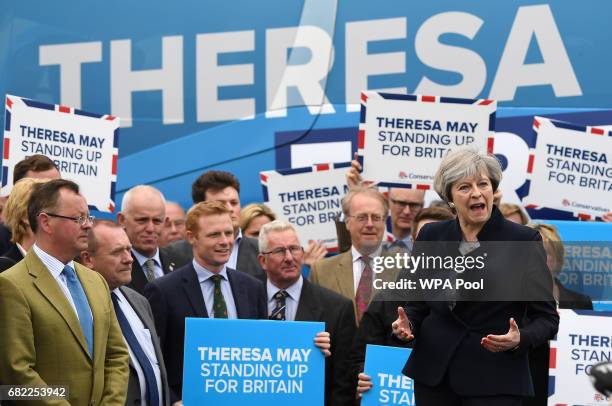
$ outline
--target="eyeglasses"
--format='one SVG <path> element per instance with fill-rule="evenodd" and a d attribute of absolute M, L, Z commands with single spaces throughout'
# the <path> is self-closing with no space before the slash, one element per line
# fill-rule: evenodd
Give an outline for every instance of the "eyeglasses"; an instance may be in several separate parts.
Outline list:
<path fill-rule="evenodd" d="M 369 218 L 370 219 L 372 223 L 381 223 L 385 221 L 385 216 L 384 216 L 377 214 L 358 214 L 360 215 L 352 216 L 346 216 L 346 217 L 355 219 L 356 222 L 361 223 L 367 223 Z"/>
<path fill-rule="evenodd" d="M 393 204 L 398 206 L 403 210 L 407 207 L 409 207 L 411 211 L 418 211 L 422 209 L 423 208 L 423 204 L 422 203 L 410 202 L 400 200 L 390 199 L 390 200 Z"/>
<path fill-rule="evenodd" d="M 45 214 L 51 217 L 53 217 L 63 219 L 70 220 L 76 223 L 80 226 L 82 226 L 88 223 L 89 224 L 93 225 L 95 221 L 95 216 L 82 216 L 74 217 L 66 216 L 48 212 L 43 212 L 40 214 Z"/>
<path fill-rule="evenodd" d="M 291 246 L 287 247 L 279 247 L 267 252 L 262 252 L 262 254 L 269 254 L 273 256 L 279 257 L 283 257 L 287 254 L 284 252 L 289 251 L 293 257 L 301 255 L 304 253 L 303 247 L 294 245 Z"/>

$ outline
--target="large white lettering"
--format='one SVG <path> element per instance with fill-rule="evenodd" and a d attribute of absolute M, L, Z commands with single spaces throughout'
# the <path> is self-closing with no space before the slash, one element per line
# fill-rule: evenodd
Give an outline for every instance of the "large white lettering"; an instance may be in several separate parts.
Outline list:
<path fill-rule="evenodd" d="M 445 12 L 431 16 L 415 31 L 414 48 L 417 57 L 425 67 L 458 74 L 461 78 L 453 83 L 437 81 L 426 69 L 421 77 L 410 77 L 407 67 L 407 17 L 348 22 L 345 24 L 344 81 L 344 100 L 340 94 L 334 103 L 346 103 L 348 112 L 359 107 L 359 92 L 365 90 L 404 93 L 409 91 L 424 94 L 472 98 L 485 97 L 503 101 L 514 100 L 518 88 L 534 86 L 551 86 L 556 97 L 581 96 L 582 92 L 549 5 L 519 7 L 497 68 L 489 66 L 490 71 L 496 71 L 489 95 L 483 94 L 487 78 L 487 67 L 481 53 L 463 46 L 446 43 L 445 34 L 459 35 L 468 40 L 475 40 L 484 25 L 482 18 L 463 12 Z M 250 118 L 265 109 L 267 117 L 285 117 L 289 106 L 307 106 L 310 113 L 334 112 L 324 86 L 334 62 L 334 45 L 329 33 L 321 27 L 303 23 L 298 27 L 271 28 L 265 31 L 265 58 L 255 56 L 252 62 L 237 64 L 219 63 L 220 54 L 240 52 L 263 52 L 256 46 L 256 30 L 196 34 L 195 41 L 195 115 L 198 122 L 214 122 Z M 184 123 L 184 49 L 182 36 L 161 37 L 161 68 L 133 70 L 132 39 L 113 40 L 109 43 L 93 42 L 70 44 L 40 45 L 38 63 L 42 66 L 59 66 L 60 103 L 80 108 L 82 97 L 100 97 L 81 94 L 83 88 L 81 74 L 86 63 L 103 62 L 103 46 L 110 46 L 110 61 L 105 61 L 110 71 L 110 111 L 121 118 L 122 127 L 132 127 L 132 97 L 134 92 L 162 91 L 162 123 L 167 124 Z M 538 46 L 543 60 L 539 63 L 524 63 L 531 42 Z M 241 85 L 247 89 L 230 98 L 219 97 L 219 88 Z M 265 77 L 265 86 L 255 86 L 260 77 Z M 376 87 L 378 79 L 384 79 L 385 85 Z M 408 89 L 407 83 L 417 83 L 415 89 Z"/>
<path fill-rule="evenodd" d="M 76 108 L 81 108 L 81 67 L 82 63 L 102 62 L 102 42 L 88 42 L 86 43 L 75 43 L 69 44 L 47 45 L 40 46 L 39 51 L 39 63 L 41 66 L 60 65 L 60 103 L 69 106 Z"/>
<path fill-rule="evenodd" d="M 581 96 L 582 92 L 550 9 L 549 5 L 522 6 L 519 8 L 505 46 L 490 93 L 490 97 L 499 101 L 513 100 L 518 87 L 533 86 L 551 85 L 556 97 Z M 528 64 L 524 63 L 532 37 L 534 38 L 539 48 L 543 61 L 542 63 Z"/>
<path fill-rule="evenodd" d="M 347 23 L 345 31 L 346 35 L 345 56 L 346 71 L 345 82 L 345 100 L 348 111 L 359 108 L 361 90 L 372 90 L 368 84 L 368 77 L 375 75 L 406 73 L 406 55 L 404 51 L 368 54 L 368 43 L 375 41 L 406 39 L 406 17 L 397 18 L 351 22 Z M 394 87 L 396 88 L 375 89 L 379 91 L 406 94 L 407 87 Z"/>
<path fill-rule="evenodd" d="M 121 118 L 121 127 L 132 127 L 132 92 L 143 91 L 162 90 L 162 98 L 163 124 L 179 124 L 184 122 L 183 81 L 183 36 L 162 37 L 162 68 L 154 69 L 133 71 L 131 65 L 131 40 L 121 40 L 111 41 L 111 112 Z"/>
<path fill-rule="evenodd" d="M 320 105 L 330 105 L 320 81 L 325 79 L 333 63 L 333 46 L 332 41 L 327 32 L 316 26 L 304 26 L 296 28 L 283 28 L 266 30 L 266 75 L 267 117 L 273 117 L 286 116 L 286 107 L 293 105 L 306 105 L 311 113 L 315 114 L 320 112 Z M 307 63 L 295 65 L 289 63 L 287 55 L 289 50 L 296 48 L 306 48 L 310 51 L 311 57 Z M 288 99 L 288 92 L 289 88 L 296 88 L 301 96 L 303 103 Z"/>
<path fill-rule="evenodd" d="M 218 55 L 222 53 L 246 51 L 254 51 L 255 31 L 242 31 L 237 32 L 206 34 L 200 34 L 196 36 L 196 79 L 197 101 L 197 122 L 206 122 L 231 120 L 254 117 L 255 113 L 255 99 L 251 98 L 227 100 L 219 100 L 218 95 L 219 86 L 240 85 L 250 85 L 254 83 L 254 68 L 252 64 L 218 65 Z"/>
<path fill-rule="evenodd" d="M 476 98 L 483 90 L 486 80 L 486 64 L 480 55 L 469 49 L 444 44 L 438 41 L 441 35 L 451 33 L 459 34 L 473 40 L 483 23 L 483 20 L 471 14 L 460 12 L 446 12 L 434 16 L 425 21 L 418 31 L 415 40 L 415 47 L 416 53 L 420 60 L 427 65 L 438 69 L 456 72 L 463 76 L 459 83 L 451 85 L 439 84 L 424 76 L 416 88 L 415 93 L 455 97 Z"/>

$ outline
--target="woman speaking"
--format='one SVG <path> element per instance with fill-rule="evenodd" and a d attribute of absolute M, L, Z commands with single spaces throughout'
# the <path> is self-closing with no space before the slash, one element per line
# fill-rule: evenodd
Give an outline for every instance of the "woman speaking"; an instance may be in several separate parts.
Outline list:
<path fill-rule="evenodd" d="M 559 320 L 552 294 L 552 280 L 547 270 L 546 257 L 539 233 L 527 227 L 507 221 L 493 204 L 493 196 L 500 183 L 502 171 L 499 163 L 495 157 L 470 149 L 458 149 L 448 154 L 441 163 L 434 180 L 434 189 L 457 213 L 457 219 L 429 224 L 422 228 L 416 240 L 413 256 L 433 255 L 456 258 L 479 255 L 487 261 L 485 269 L 480 270 L 485 285 L 483 291 L 463 293 L 458 290 L 451 294 L 431 293 L 398 309 L 398 318 L 392 325 L 394 334 L 403 341 L 415 340 L 414 348 L 402 373 L 414 379 L 415 403 L 420 406 L 520 406 L 522 397 L 534 395 L 528 360 L 528 350 L 554 337 L 557 331 Z M 455 269 L 453 282 L 471 272 Z M 428 277 L 427 271 L 420 271 L 419 278 Z"/>

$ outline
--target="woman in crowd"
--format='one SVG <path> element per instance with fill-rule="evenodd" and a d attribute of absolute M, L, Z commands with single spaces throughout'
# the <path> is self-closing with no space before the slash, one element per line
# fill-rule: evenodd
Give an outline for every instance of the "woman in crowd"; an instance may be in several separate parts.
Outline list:
<path fill-rule="evenodd" d="M 5 270 L 22 259 L 33 244 L 34 242 L 34 236 L 30 227 L 28 219 L 28 205 L 31 194 L 37 185 L 48 180 L 28 178 L 23 178 L 14 185 L 5 206 L 4 211 L 5 224 L 11 229 L 12 233 L 11 245 L 8 250 L 3 254 L 2 261 L 0 261 L 0 271 Z"/>
<path fill-rule="evenodd" d="M 591 298 L 583 294 L 564 287 L 559 279 L 560 274 L 564 264 L 564 258 L 565 250 L 559 234 L 555 226 L 547 224 L 536 224 L 532 223 L 527 226 L 538 231 L 542 237 L 547 256 L 547 265 L 553 277 L 553 294 L 558 304 L 559 308 L 566 309 L 573 309 L 592 310 L 593 306 Z"/>
<path fill-rule="evenodd" d="M 457 405 L 484 406 L 519 406 L 524 396 L 533 396 L 534 392 L 529 370 L 528 350 L 544 343 L 556 335 L 559 320 L 552 294 L 552 282 L 546 266 L 546 259 L 540 236 L 536 231 L 506 220 L 493 203 L 493 196 L 501 180 L 502 170 L 496 157 L 470 149 L 463 148 L 452 151 L 443 159 L 434 180 L 435 191 L 457 211 L 457 219 L 429 224 L 422 227 L 415 244 L 413 256 L 425 255 L 436 256 L 452 255 L 456 258 L 470 256 L 486 257 L 486 267 L 480 271 L 485 279 L 488 273 L 491 290 L 486 284 L 479 295 L 458 290 L 447 292 L 422 292 L 422 301 L 410 301 L 398 309 L 398 317 L 392 325 L 394 335 L 407 342 L 415 338 L 414 348 L 403 372 L 414 380 L 415 403 L 420 406 Z M 529 287 L 522 298 L 509 299 L 504 290 L 509 282 Z M 502 248 L 485 255 L 485 247 L 491 247 L 491 241 L 503 241 Z M 439 274 L 459 279 L 459 268 Z M 438 270 L 420 271 L 414 277 L 425 278 Z M 522 241 L 520 256 L 511 245 L 512 241 Z"/>
<path fill-rule="evenodd" d="M 240 222 L 240 228 L 245 236 L 254 238 L 258 237 L 260 228 L 264 225 L 275 220 L 276 216 L 269 207 L 264 204 L 258 203 L 254 203 L 248 205 L 241 210 L 239 224 Z"/>
<path fill-rule="evenodd" d="M 529 219 L 526 214 L 522 207 L 516 204 L 510 203 L 503 203 L 499 205 L 499 209 L 503 216 L 508 220 L 514 222 L 518 224 L 527 225 L 529 221 Z"/>

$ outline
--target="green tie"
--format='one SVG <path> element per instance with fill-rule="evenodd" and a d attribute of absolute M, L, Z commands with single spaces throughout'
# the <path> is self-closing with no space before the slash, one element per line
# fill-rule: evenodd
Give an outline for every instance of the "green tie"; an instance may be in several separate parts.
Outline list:
<path fill-rule="evenodd" d="M 228 315 L 226 303 L 221 290 L 221 283 L 222 279 L 223 279 L 221 275 L 213 275 L 211 278 L 214 283 L 213 309 L 214 318 L 223 318 L 227 319 Z"/>

